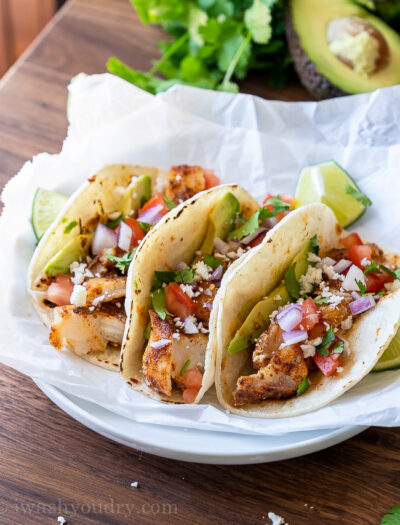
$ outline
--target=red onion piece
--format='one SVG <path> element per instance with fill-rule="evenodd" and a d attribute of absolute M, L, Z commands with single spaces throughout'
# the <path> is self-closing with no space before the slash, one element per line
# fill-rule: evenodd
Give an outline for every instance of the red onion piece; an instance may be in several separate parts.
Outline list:
<path fill-rule="evenodd" d="M 336 273 L 340 274 L 347 270 L 352 264 L 352 262 L 348 260 L 344 259 L 342 259 L 333 266 L 333 269 Z"/>
<path fill-rule="evenodd" d="M 132 230 L 126 223 L 122 221 L 119 225 L 118 229 L 117 242 L 117 246 L 121 249 L 126 252 L 130 251 L 132 235 Z"/>
<path fill-rule="evenodd" d="M 93 255 L 98 255 L 103 249 L 112 248 L 116 246 L 117 242 L 117 235 L 115 231 L 109 228 L 102 223 L 98 223 L 91 243 L 91 250 Z"/>
<path fill-rule="evenodd" d="M 329 257 L 325 257 L 321 259 L 321 263 L 322 267 L 323 265 L 332 266 L 336 265 L 336 261 L 333 259 Z"/>
<path fill-rule="evenodd" d="M 306 331 L 304 330 L 294 330 L 292 331 L 284 332 L 282 333 L 283 339 L 286 345 L 290 345 L 298 343 L 307 339 L 308 336 Z"/>
<path fill-rule="evenodd" d="M 241 243 L 245 245 L 249 244 L 252 241 L 260 234 L 265 231 L 266 231 L 266 228 L 262 227 L 259 227 L 256 231 L 249 235 L 241 239 Z"/>
<path fill-rule="evenodd" d="M 162 204 L 157 204 L 147 209 L 138 216 L 138 221 L 143 222 L 150 224 L 156 224 L 163 217 L 163 213 L 160 212 L 164 209 Z"/>
<path fill-rule="evenodd" d="M 350 303 L 349 306 L 351 311 L 353 315 L 356 315 L 361 313 L 371 308 L 376 305 L 374 297 L 370 295 L 366 295 L 357 300 Z"/>
<path fill-rule="evenodd" d="M 298 304 L 291 304 L 285 308 L 277 314 L 276 319 L 280 327 L 286 332 L 293 330 L 297 326 L 298 326 L 302 319 L 303 318 L 302 309 Z"/>
<path fill-rule="evenodd" d="M 216 252 L 220 253 L 224 255 L 231 251 L 229 244 L 225 242 L 221 239 L 217 237 L 215 237 L 214 240 L 214 247 L 216 251 Z"/>
<path fill-rule="evenodd" d="M 219 281 L 222 277 L 223 273 L 223 269 L 222 265 L 220 265 L 215 268 L 210 276 L 209 280 L 213 282 L 215 281 Z"/>
<path fill-rule="evenodd" d="M 199 331 L 192 317 L 188 316 L 184 321 L 184 332 L 187 334 L 194 334 L 199 333 Z"/>
<path fill-rule="evenodd" d="M 163 348 L 172 342 L 168 339 L 162 339 L 160 340 L 151 342 L 150 345 L 152 348 L 159 349 Z"/>

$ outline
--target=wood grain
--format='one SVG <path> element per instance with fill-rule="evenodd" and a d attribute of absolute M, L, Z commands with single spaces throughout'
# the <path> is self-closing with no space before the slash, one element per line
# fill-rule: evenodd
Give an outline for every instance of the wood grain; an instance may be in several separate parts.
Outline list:
<path fill-rule="evenodd" d="M 55 524 L 58 515 L 64 516 L 70 525 L 118 524 L 265 524 L 270 510 L 283 516 L 290 525 L 376 525 L 387 510 L 400 501 L 400 440 L 397 429 L 371 429 L 348 441 L 325 451 L 288 461 L 270 464 L 234 467 L 189 464 L 158 458 L 121 446 L 95 434 L 67 416 L 43 395 L 31 380 L 2 365 L 0 375 L 0 525 Z M 115 55 L 137 68 L 149 68 L 157 53 L 155 42 L 162 34 L 159 29 L 142 26 L 126 0 L 76 0 L 66 4 L 36 44 L 0 83 L 0 182 L 2 186 L 32 155 L 41 151 L 58 152 L 66 132 L 65 106 L 67 85 L 71 76 L 81 71 L 92 73 L 105 71 L 105 62 L 110 55 Z M 267 97 L 292 100 L 309 98 L 294 80 L 282 93 L 269 89 L 263 77 L 259 75 L 247 80 L 242 89 Z M 130 482 L 138 480 L 140 485 L 137 489 L 130 487 Z"/>

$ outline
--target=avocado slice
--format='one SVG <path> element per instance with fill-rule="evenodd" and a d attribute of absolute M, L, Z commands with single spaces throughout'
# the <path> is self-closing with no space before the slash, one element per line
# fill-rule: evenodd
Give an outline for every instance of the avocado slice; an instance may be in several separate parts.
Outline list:
<path fill-rule="evenodd" d="M 94 234 L 81 234 L 72 239 L 50 259 L 44 268 L 42 272 L 48 275 L 69 274 L 69 266 L 75 261 L 80 260 L 87 255 L 91 239 Z"/>
<path fill-rule="evenodd" d="M 201 248 L 202 253 L 208 254 L 212 254 L 214 250 L 214 239 L 217 237 L 224 241 L 235 225 L 236 218 L 240 208 L 240 204 L 237 198 L 232 193 L 228 192 L 217 204 L 210 214 L 208 220 L 207 232 Z"/>
<path fill-rule="evenodd" d="M 322 99 L 346 94 L 369 92 L 382 87 L 400 84 L 400 35 L 383 21 L 356 3 L 352 0 L 329 0 L 322 2 L 318 0 L 290 0 L 286 15 L 286 30 L 289 47 L 294 63 L 295 68 L 303 84 L 316 99 Z M 379 58 L 376 62 L 376 70 L 366 75 L 358 72 L 336 56 L 331 49 L 332 42 L 328 42 L 328 30 L 332 21 L 345 20 L 351 19 L 369 29 L 366 33 L 379 35 Z"/>
<path fill-rule="evenodd" d="M 126 189 L 121 201 L 120 210 L 123 216 L 124 217 L 129 216 L 132 211 L 136 212 L 150 199 L 152 190 L 152 181 L 150 176 L 146 175 L 141 175 L 133 180 Z"/>
<path fill-rule="evenodd" d="M 279 306 L 283 306 L 293 300 L 285 282 L 281 282 L 268 296 L 257 303 L 253 308 L 229 345 L 227 351 L 230 355 L 236 353 L 249 347 L 269 326 L 271 313 L 276 310 Z M 290 268 L 294 268 L 294 273 L 296 280 L 306 273 L 309 265 L 308 258 L 308 252 L 314 253 L 318 250 L 315 235 L 296 256 Z M 288 273 L 289 268 L 285 274 Z"/>

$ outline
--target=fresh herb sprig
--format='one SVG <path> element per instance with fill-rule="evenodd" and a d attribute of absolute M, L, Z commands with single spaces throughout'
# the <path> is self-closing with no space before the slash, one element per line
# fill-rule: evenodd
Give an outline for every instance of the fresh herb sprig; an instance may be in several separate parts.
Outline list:
<path fill-rule="evenodd" d="M 199 87 L 234 92 L 238 92 L 238 86 L 234 79 L 242 80 L 249 71 L 263 69 L 273 87 L 282 87 L 286 79 L 291 60 L 285 38 L 284 17 L 285 0 L 130 0 L 144 24 L 158 24 L 174 39 L 158 43 L 162 55 L 148 72 L 136 71 L 113 56 L 106 64 L 110 72 L 152 93 L 163 91 L 175 84 L 188 84 Z"/>
<path fill-rule="evenodd" d="M 381 521 L 381 525 L 399 525 L 400 521 L 400 504 L 398 504 L 387 512 L 383 517 Z"/>
<path fill-rule="evenodd" d="M 368 196 L 359 191 L 358 189 L 351 185 L 347 182 L 345 188 L 346 194 L 350 195 L 364 206 L 367 207 L 372 205 L 372 201 L 370 200 Z"/>
<path fill-rule="evenodd" d="M 115 256 L 111 254 L 106 254 L 106 258 L 110 261 L 114 263 L 115 263 L 116 267 L 117 268 L 123 273 L 125 273 L 126 268 L 129 266 L 132 261 L 136 251 L 136 247 L 132 252 L 128 252 L 121 256 Z"/>
<path fill-rule="evenodd" d="M 322 356 L 328 356 L 329 354 L 329 349 L 335 339 L 335 336 L 331 325 L 323 338 L 321 344 L 316 347 L 317 352 Z"/>
<path fill-rule="evenodd" d="M 152 289 L 155 290 L 161 287 L 164 283 L 167 284 L 174 282 L 182 284 L 189 284 L 193 282 L 195 270 L 190 268 L 183 268 L 182 270 L 176 271 L 155 271 L 154 274 L 153 286 Z"/>

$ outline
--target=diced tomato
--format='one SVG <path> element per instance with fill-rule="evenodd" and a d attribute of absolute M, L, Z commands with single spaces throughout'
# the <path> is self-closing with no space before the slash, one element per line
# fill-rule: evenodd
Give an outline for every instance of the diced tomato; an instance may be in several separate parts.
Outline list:
<path fill-rule="evenodd" d="M 361 264 L 363 259 L 371 260 L 372 254 L 372 247 L 369 245 L 355 245 L 347 250 L 346 258 L 350 260 L 356 265 L 363 270 L 367 267 Z"/>
<path fill-rule="evenodd" d="M 165 301 L 167 309 L 169 312 L 183 320 L 194 313 L 196 308 L 195 304 L 189 296 L 185 292 L 184 293 L 178 284 L 174 282 L 168 284 L 165 294 Z"/>
<path fill-rule="evenodd" d="M 206 190 L 219 185 L 220 184 L 220 180 L 219 179 L 215 174 L 213 170 L 203 170 L 203 173 L 205 181 L 205 188 Z"/>
<path fill-rule="evenodd" d="M 275 217 L 277 222 L 280 222 L 284 217 L 290 213 L 290 210 L 286 210 L 286 211 L 281 212 L 276 215 Z"/>
<path fill-rule="evenodd" d="M 147 201 L 143 207 L 139 210 L 138 215 L 139 216 L 145 211 L 156 205 L 161 205 L 163 206 L 160 212 L 163 215 L 167 214 L 169 211 L 168 207 L 165 202 L 161 193 L 158 193 L 155 195 Z"/>
<path fill-rule="evenodd" d="M 73 289 L 74 285 L 71 280 L 71 276 L 69 275 L 63 274 L 56 276 L 55 280 L 49 286 L 46 293 L 46 299 L 51 302 L 59 306 L 67 305 L 71 304 L 70 299 Z"/>
<path fill-rule="evenodd" d="M 365 276 L 366 280 L 367 292 L 375 292 L 379 290 L 384 289 L 384 284 L 388 282 L 392 282 L 394 279 L 394 277 L 384 271 L 379 271 L 381 272 L 366 274 Z"/>
<path fill-rule="evenodd" d="M 266 232 L 262 232 L 249 243 L 249 245 L 250 247 L 254 247 L 260 244 L 263 240 L 267 232 L 265 231 Z"/>
<path fill-rule="evenodd" d="M 195 388 L 199 390 L 202 384 L 203 379 L 203 375 L 197 368 L 193 368 L 191 369 L 187 369 L 183 374 L 182 378 L 182 382 L 186 388 Z"/>
<path fill-rule="evenodd" d="M 193 402 L 197 396 L 199 389 L 195 388 L 187 388 L 183 391 L 182 395 L 184 403 L 189 404 L 193 403 Z"/>
<path fill-rule="evenodd" d="M 131 228 L 132 232 L 131 245 L 131 249 L 134 247 L 138 246 L 138 245 L 143 238 L 144 238 L 145 234 L 139 223 L 136 219 L 128 217 L 127 217 L 124 222 Z"/>
<path fill-rule="evenodd" d="M 325 376 L 329 376 L 333 375 L 336 371 L 339 364 L 338 360 L 342 354 L 335 353 L 337 354 L 330 354 L 327 356 L 322 356 L 317 352 L 313 357 L 314 362 Z"/>
<path fill-rule="evenodd" d="M 349 249 L 357 245 L 362 245 L 363 243 L 361 239 L 357 233 L 353 233 L 341 239 L 340 238 L 340 243 L 344 246 Z"/>
<path fill-rule="evenodd" d="M 318 324 L 320 317 L 318 310 L 318 308 L 310 296 L 303 302 L 301 306 L 303 314 L 303 318 L 300 324 L 302 325 L 303 329 L 307 331 L 311 330 L 314 326 Z"/>

